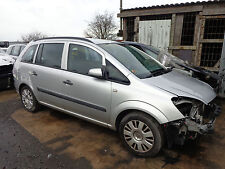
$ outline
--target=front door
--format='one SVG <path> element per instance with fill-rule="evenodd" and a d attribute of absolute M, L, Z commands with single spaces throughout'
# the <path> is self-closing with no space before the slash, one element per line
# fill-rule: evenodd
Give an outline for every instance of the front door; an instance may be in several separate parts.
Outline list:
<path fill-rule="evenodd" d="M 111 82 L 106 80 L 93 77 L 88 75 L 89 70 L 95 68 L 101 68 L 104 60 L 104 56 L 98 51 L 94 48 L 85 44 L 80 44 L 72 43 L 68 45 L 67 70 L 63 74 L 63 81 L 64 85 L 62 89 L 64 92 L 65 97 L 64 101 L 64 105 L 66 109 L 80 115 L 93 120 L 104 123 L 108 123 L 109 121 L 111 100 Z"/>

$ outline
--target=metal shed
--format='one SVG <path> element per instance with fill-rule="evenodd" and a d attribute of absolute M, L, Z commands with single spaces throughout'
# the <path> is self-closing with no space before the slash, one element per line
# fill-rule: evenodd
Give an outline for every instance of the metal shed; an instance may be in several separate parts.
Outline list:
<path fill-rule="evenodd" d="M 219 60 L 221 56 L 225 27 L 225 0 L 215 0 L 213 1 L 209 1 L 185 3 L 173 4 L 127 9 L 121 9 L 121 12 L 117 16 L 121 18 L 122 28 L 120 32 L 124 40 L 129 41 L 134 41 L 155 46 L 168 51 L 177 56 L 183 59 L 185 59 L 197 66 L 200 66 L 214 71 L 218 71 L 219 64 Z"/>

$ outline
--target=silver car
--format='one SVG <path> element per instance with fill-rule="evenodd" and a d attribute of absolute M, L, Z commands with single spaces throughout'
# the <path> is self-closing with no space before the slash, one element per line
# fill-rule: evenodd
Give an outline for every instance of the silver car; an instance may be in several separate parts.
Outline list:
<path fill-rule="evenodd" d="M 220 111 L 219 107 L 212 103 L 216 95 L 213 89 L 207 84 L 199 80 L 168 69 L 156 60 L 135 47 L 122 43 L 104 40 L 64 37 L 58 38 L 47 38 L 29 43 L 15 62 L 13 72 L 16 90 L 21 96 L 21 100 L 25 109 L 31 112 L 37 111 L 40 104 L 81 118 L 86 120 L 118 131 L 122 141 L 129 151 L 139 156 L 155 156 L 166 142 L 169 147 L 175 144 L 183 144 L 186 139 L 195 139 L 199 135 L 208 133 L 213 130 L 213 125 L 215 121 L 215 117 Z"/>

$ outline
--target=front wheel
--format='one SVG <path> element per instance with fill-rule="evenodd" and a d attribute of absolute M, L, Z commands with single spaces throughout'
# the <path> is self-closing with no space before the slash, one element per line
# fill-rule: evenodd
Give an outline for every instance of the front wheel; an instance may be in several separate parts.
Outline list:
<path fill-rule="evenodd" d="M 120 138 L 121 136 L 122 141 L 129 151 L 138 156 L 146 157 L 149 156 L 154 156 L 160 151 L 163 144 L 163 137 L 162 130 L 160 126 L 154 119 L 147 115 L 143 113 L 139 112 L 133 112 L 124 117 L 121 122 L 119 128 Z"/>

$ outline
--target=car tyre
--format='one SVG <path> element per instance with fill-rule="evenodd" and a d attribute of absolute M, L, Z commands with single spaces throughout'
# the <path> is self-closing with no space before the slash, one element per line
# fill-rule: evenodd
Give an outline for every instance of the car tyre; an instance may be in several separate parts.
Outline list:
<path fill-rule="evenodd" d="M 24 86 L 20 91 L 21 101 L 25 109 L 30 112 L 34 112 L 33 113 L 39 110 L 40 105 L 39 104 L 31 89 L 27 86 Z"/>
<path fill-rule="evenodd" d="M 141 112 L 132 112 L 125 116 L 121 121 L 119 127 L 119 131 L 120 137 L 122 141 L 125 146 L 129 151 L 137 156 L 144 157 L 152 157 L 158 154 L 162 147 L 164 142 L 162 129 L 158 122 L 150 116 Z"/>

